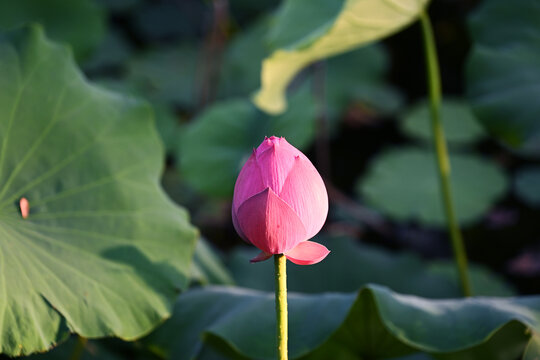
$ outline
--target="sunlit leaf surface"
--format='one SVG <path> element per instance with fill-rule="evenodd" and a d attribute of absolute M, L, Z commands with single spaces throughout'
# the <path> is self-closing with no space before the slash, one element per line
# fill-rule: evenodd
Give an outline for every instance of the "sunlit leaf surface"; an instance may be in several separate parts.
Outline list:
<path fill-rule="evenodd" d="M 161 190 L 158 180 L 163 164 L 163 151 L 154 128 L 149 106 L 136 100 L 109 92 L 89 84 L 77 69 L 67 49 L 47 41 L 39 27 L 33 27 L 2 35 L 0 41 L 0 352 L 15 355 L 47 350 L 70 330 L 86 337 L 116 336 L 126 339 L 134 339 L 148 332 L 168 317 L 176 294 L 187 285 L 196 234 L 189 224 L 186 212 L 172 203 Z M 18 202 L 23 197 L 29 201 L 29 214 L 25 220 L 21 215 Z"/>

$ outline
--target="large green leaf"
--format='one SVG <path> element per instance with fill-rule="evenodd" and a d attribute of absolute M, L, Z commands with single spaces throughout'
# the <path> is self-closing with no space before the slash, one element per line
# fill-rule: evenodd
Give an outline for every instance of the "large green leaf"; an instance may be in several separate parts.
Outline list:
<path fill-rule="evenodd" d="M 181 170 L 187 181 L 196 189 L 208 195 L 224 197 L 232 196 L 235 180 L 241 168 L 253 150 L 261 143 L 265 136 L 285 136 L 290 143 L 299 148 L 305 147 L 313 139 L 315 127 L 315 106 L 312 98 L 307 88 L 302 88 L 293 96 L 292 105 L 288 112 L 279 116 L 271 117 L 259 111 L 247 100 L 241 99 L 229 100 L 214 104 L 203 113 L 186 129 L 179 153 Z"/>
<path fill-rule="evenodd" d="M 0 36 L 0 290 L 0 352 L 15 355 L 46 350 L 64 335 L 66 328 L 87 337 L 116 336 L 126 339 L 134 339 L 146 333 L 167 317 L 177 292 L 187 285 L 196 234 L 188 221 L 187 213 L 173 204 L 161 190 L 158 180 L 163 165 L 163 151 L 154 128 L 149 106 L 134 99 L 115 94 L 89 84 L 77 69 L 67 49 L 49 42 L 37 26 Z M 30 204 L 29 218 L 22 218 L 17 204 L 23 196 Z"/>
<path fill-rule="evenodd" d="M 6 30 L 19 25 L 30 22 L 37 22 L 44 26 L 48 35 L 55 40 L 70 43 L 77 57 L 81 58 L 89 54 L 100 42 L 105 34 L 105 13 L 93 0 L 86 0 L 5 0 L 0 2 L 0 30 Z"/>
<path fill-rule="evenodd" d="M 414 21 L 426 5 L 429 0 L 345 0 L 330 2 L 323 0 L 286 0 L 278 13 L 271 38 L 279 48 L 263 61 L 261 77 L 261 88 L 254 97 L 255 105 L 270 113 L 282 113 L 286 108 L 285 92 L 289 83 L 302 68 L 316 61 L 351 50 L 394 33 Z"/>
<path fill-rule="evenodd" d="M 468 92 L 476 114 L 481 122 L 490 133 L 508 145 L 524 153 L 540 155 L 540 123 L 537 118 L 540 111 L 540 55 L 540 3 L 535 0 L 521 0 L 518 6 L 506 0 L 492 0 L 484 2 L 471 19 L 470 28 L 474 46 L 467 65 L 467 80 Z"/>
<path fill-rule="evenodd" d="M 457 99 L 444 99 L 441 105 L 440 114 L 444 127 L 445 137 L 449 143 L 459 145 L 471 143 L 476 141 L 484 135 L 484 131 L 474 116 L 470 107 L 465 101 Z M 431 142 L 433 138 L 429 105 L 428 101 L 423 100 L 410 109 L 403 119 L 401 125 L 404 132 L 412 136 L 426 141 Z"/>
<path fill-rule="evenodd" d="M 454 264 L 444 261 L 428 262 L 411 253 L 392 253 L 380 248 L 366 244 L 356 243 L 355 239 L 339 237 L 317 237 L 315 241 L 322 243 L 332 251 L 324 261 L 312 266 L 299 266 L 289 263 L 287 274 L 288 287 L 290 291 L 311 293 L 324 292 L 347 292 L 354 291 L 369 283 L 375 283 L 389 287 L 395 291 L 432 298 L 460 297 L 461 293 Z M 238 286 L 273 292 L 275 285 L 273 262 L 268 261 L 254 265 L 247 261 L 258 253 L 258 249 L 241 247 L 230 254 L 227 264 Z M 514 294 L 503 282 L 485 269 L 471 264 L 470 269 L 474 295 L 501 296 Z M 348 263 L 352 266 L 343 266 Z"/>
<path fill-rule="evenodd" d="M 413 148 L 403 148 L 389 151 L 376 158 L 366 176 L 358 184 L 358 192 L 365 197 L 366 201 L 395 219 L 400 220 L 418 220 L 425 224 L 438 225 L 445 225 L 446 218 L 444 214 L 438 179 L 435 159 L 432 152 Z M 507 187 L 507 181 L 502 171 L 497 165 L 477 156 L 461 154 L 451 154 L 453 192 L 458 220 L 462 223 L 468 223 L 476 220 L 483 215 L 504 192 Z"/>
<path fill-rule="evenodd" d="M 243 338 L 252 343 L 251 347 L 263 350 L 254 356 L 253 352 L 243 354 L 253 359 L 274 358 L 275 316 L 274 293 L 264 293 L 238 288 L 228 288 L 208 287 L 204 290 L 195 290 L 187 293 L 179 298 L 173 317 L 155 332 L 145 339 L 150 346 L 159 349 L 170 358 L 195 358 L 202 347 L 201 336 L 210 329 L 221 323 L 227 328 L 234 327 L 235 322 L 239 327 L 239 331 L 232 335 L 241 342 Z M 289 294 L 289 331 L 290 353 L 293 358 L 299 353 L 315 347 L 329 337 L 332 331 L 342 323 L 354 299 L 354 294 L 328 294 L 316 296 L 306 296 Z M 331 313 L 323 310 L 332 309 Z M 250 332 L 254 336 L 247 336 Z"/>
<path fill-rule="evenodd" d="M 426 352 L 443 359 L 482 359 L 505 360 L 514 358 L 523 352 L 530 336 L 530 330 L 540 331 L 540 297 L 504 298 L 477 298 L 446 300 L 431 300 L 410 295 L 400 295 L 380 286 L 371 285 L 355 293 L 330 293 L 311 295 L 289 293 L 289 358 L 330 359 L 389 358 L 419 351 Z M 172 358 L 196 358 L 203 345 L 201 341 L 212 344 L 216 338 L 231 351 L 251 359 L 275 359 L 275 315 L 274 294 L 238 288 L 210 287 L 191 291 L 179 297 L 173 318 L 145 341 Z"/>

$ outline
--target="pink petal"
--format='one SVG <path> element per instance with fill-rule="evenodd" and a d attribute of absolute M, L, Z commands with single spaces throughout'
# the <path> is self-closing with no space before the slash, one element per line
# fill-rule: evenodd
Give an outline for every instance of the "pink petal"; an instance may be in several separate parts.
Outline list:
<path fill-rule="evenodd" d="M 311 238 L 317 234 L 324 224 L 328 213 L 328 197 L 324 183 L 320 175 L 310 161 L 306 158 L 296 157 L 293 166 L 288 175 L 284 183 L 279 197 L 289 205 L 296 213 L 302 221 L 307 231 L 307 239 Z"/>
<path fill-rule="evenodd" d="M 273 256 L 273 254 L 270 254 L 263 251 L 261 251 L 258 255 L 250 260 L 251 263 L 261 262 L 266 260 Z"/>
<path fill-rule="evenodd" d="M 290 171 L 294 165 L 295 157 L 300 156 L 305 157 L 301 152 L 292 146 L 283 138 L 270 137 L 272 138 L 266 138 L 256 150 L 256 157 L 259 167 L 264 187 L 270 187 L 276 194 L 280 193 L 283 185 Z"/>
<path fill-rule="evenodd" d="M 241 238 L 248 243 L 251 244 L 251 243 L 247 237 L 246 237 L 241 228 L 238 222 L 237 216 L 233 205 L 232 210 L 232 219 L 233 225 L 236 231 Z"/>
<path fill-rule="evenodd" d="M 306 240 L 306 231 L 301 221 L 294 211 L 269 188 L 266 189 L 244 202 L 238 210 L 237 215 L 238 224 L 246 238 L 257 247 L 264 252 L 272 254 L 278 254 L 283 253 L 291 249 L 302 241 Z"/>
<path fill-rule="evenodd" d="M 266 188 L 263 183 L 260 170 L 257 164 L 255 150 L 242 168 L 235 184 L 232 207 L 233 215 L 233 224 L 234 222 L 234 215 L 238 210 L 242 203 L 254 195 L 259 193 Z M 238 232 L 238 228 L 235 225 L 235 227 Z"/>
<path fill-rule="evenodd" d="M 285 253 L 287 259 L 294 263 L 298 265 L 310 265 L 315 264 L 323 260 L 330 252 L 326 247 L 318 243 L 310 241 L 305 241 L 298 244 L 295 248 Z"/>

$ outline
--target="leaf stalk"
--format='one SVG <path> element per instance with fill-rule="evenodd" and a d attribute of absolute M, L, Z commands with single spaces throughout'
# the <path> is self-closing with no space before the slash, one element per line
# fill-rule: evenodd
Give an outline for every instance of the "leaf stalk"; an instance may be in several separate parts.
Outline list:
<path fill-rule="evenodd" d="M 440 109 L 442 96 L 440 74 L 439 66 L 434 36 L 430 20 L 425 9 L 420 16 L 423 37 L 427 77 L 427 83 L 429 92 L 432 132 L 436 152 L 437 164 L 441 192 L 447 223 L 447 227 L 450 235 L 453 251 L 463 295 L 467 297 L 472 295 L 470 281 L 468 271 L 468 263 L 463 238 L 456 215 L 452 197 L 451 180 L 451 170 L 449 157 L 446 140 L 443 127 L 440 116 Z"/>

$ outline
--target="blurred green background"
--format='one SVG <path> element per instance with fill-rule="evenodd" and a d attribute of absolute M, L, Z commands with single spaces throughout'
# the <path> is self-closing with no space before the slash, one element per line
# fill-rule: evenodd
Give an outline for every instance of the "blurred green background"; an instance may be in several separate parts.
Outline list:
<path fill-rule="evenodd" d="M 92 82 L 121 93 L 146 99 L 152 104 L 156 125 L 167 153 L 161 184 L 172 199 L 187 208 L 205 240 L 198 245 L 193 266 L 193 284 L 233 284 L 264 290 L 273 290 L 271 263 L 248 265 L 254 249 L 244 245 L 231 226 L 230 209 L 234 181 L 244 161 L 265 136 L 282 136 L 309 156 L 327 182 L 331 209 L 320 239 L 332 252 L 323 263 L 303 270 L 291 264 L 290 290 L 303 292 L 354 291 L 369 282 L 387 285 L 396 291 L 436 298 L 459 296 L 438 188 L 438 181 L 432 149 L 421 30 L 418 22 L 380 42 L 310 65 L 290 84 L 288 109 L 283 115 L 269 116 L 251 104 L 251 96 L 260 86 L 261 61 L 277 46 L 284 30 L 275 28 L 281 2 L 272 0 L 1 0 L 0 5 L 0 29 L 5 30 L 27 22 L 39 22 L 52 39 L 69 44 L 81 69 Z M 539 34 L 539 25 L 531 28 L 526 9 L 506 9 L 500 1 L 458 0 L 434 0 L 429 9 L 438 46 L 444 96 L 442 114 L 451 156 L 454 197 L 473 271 L 473 291 L 479 295 L 540 294 L 540 136 L 533 117 L 538 117 L 539 77 L 533 66 L 540 66 L 538 40 L 510 34 Z M 128 345 L 115 340 L 87 345 L 105 349 L 98 358 L 143 358 L 159 356 L 161 350 L 140 342 Z M 509 100 L 498 100 L 497 89 L 507 89 Z M 54 351 L 70 353 L 71 342 Z M 513 65 L 496 63 L 507 55 Z M 505 74 L 503 79 L 492 78 L 493 73 Z"/>
<path fill-rule="evenodd" d="M 161 182 L 171 197 L 189 209 L 194 223 L 213 246 L 226 252 L 243 244 L 235 233 L 230 220 L 230 201 L 236 175 L 250 152 L 267 135 L 284 136 L 308 155 L 328 182 L 331 210 L 325 229 L 325 233 L 351 236 L 365 244 L 373 244 L 391 252 L 408 251 L 427 259 L 449 259 L 451 255 L 439 199 L 437 180 L 432 158 L 424 63 L 420 27 L 416 23 L 382 41 L 310 66 L 291 85 L 290 107 L 286 113 L 275 117 L 264 114 L 250 103 L 250 97 L 260 84 L 260 62 L 272 51 L 273 19 L 281 4 L 277 1 L 117 0 L 3 0 L 0 5 L 0 28 L 7 29 L 28 22 L 41 22 L 50 38 L 70 44 L 80 66 L 91 80 L 105 87 L 149 100 L 153 105 L 157 127 L 167 151 L 167 166 Z M 540 274 L 539 226 L 536 221 L 540 215 L 540 163 L 536 157 L 514 151 L 489 135 L 471 108 L 466 72 L 475 35 L 482 36 L 481 26 L 470 26 L 484 3 L 471 0 L 449 1 L 442 0 L 431 3 L 430 10 L 439 51 L 444 98 L 443 117 L 452 157 L 454 193 L 470 259 L 500 274 L 521 293 L 537 293 Z"/>

